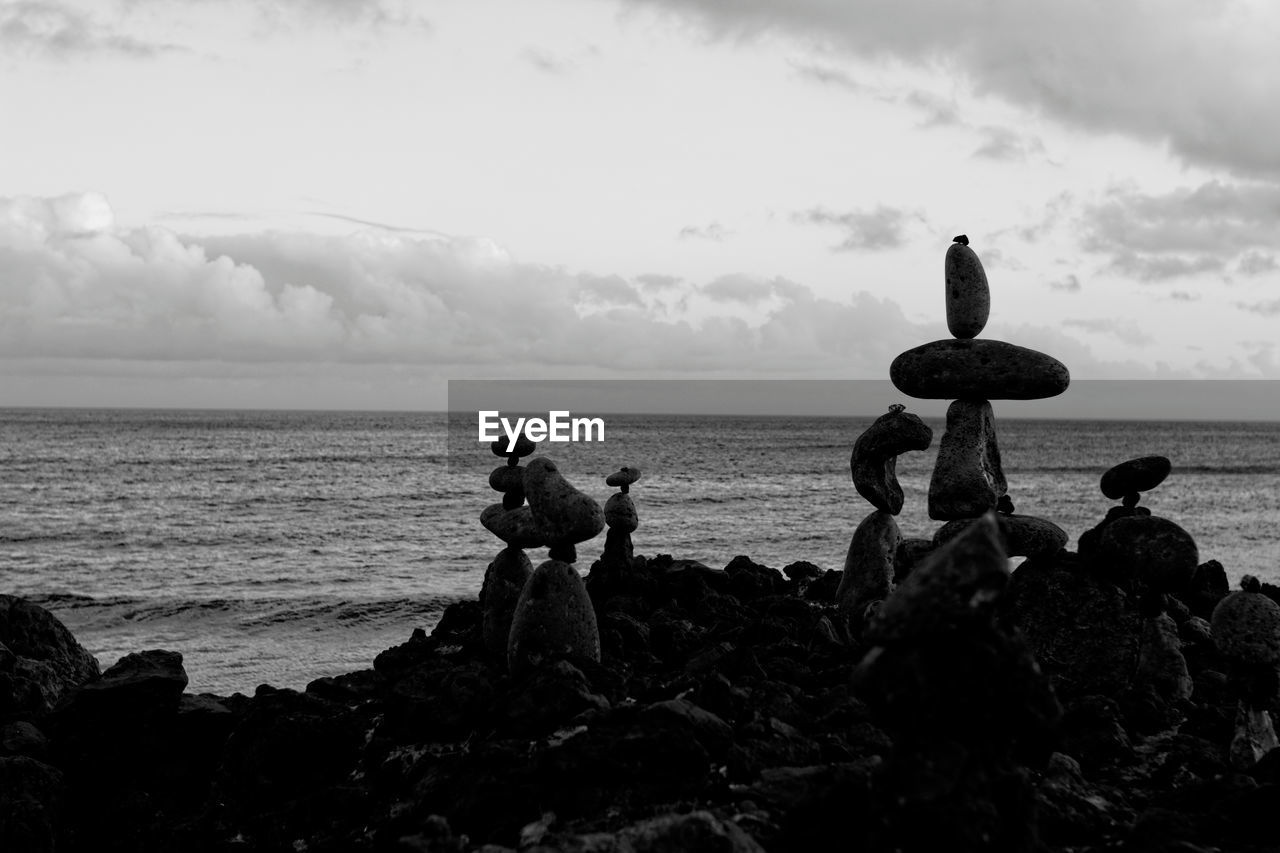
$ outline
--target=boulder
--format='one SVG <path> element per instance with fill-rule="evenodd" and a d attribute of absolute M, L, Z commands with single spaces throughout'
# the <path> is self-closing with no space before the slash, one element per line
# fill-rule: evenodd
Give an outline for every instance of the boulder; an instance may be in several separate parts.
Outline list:
<path fill-rule="evenodd" d="M 553 558 L 537 567 L 526 584 L 516 605 L 507 647 L 508 667 L 513 675 L 523 674 L 546 662 L 562 658 L 580 657 L 598 662 L 600 658 L 600 641 L 595 613 L 583 581 L 571 564 Z"/>
<path fill-rule="evenodd" d="M 16 596 L 0 595 L 0 718 L 39 718 L 47 713 L 73 688 L 99 675 L 98 661 L 82 647 L 67 628 L 46 609 Z"/>

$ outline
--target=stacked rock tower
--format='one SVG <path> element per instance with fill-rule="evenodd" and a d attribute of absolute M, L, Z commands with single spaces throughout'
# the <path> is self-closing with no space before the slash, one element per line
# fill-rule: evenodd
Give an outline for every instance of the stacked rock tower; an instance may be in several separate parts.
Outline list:
<path fill-rule="evenodd" d="M 928 514 L 936 520 L 961 522 L 976 518 L 991 510 L 999 510 L 1010 557 L 1058 551 L 1066 542 L 1066 534 L 1053 523 L 1027 516 L 1014 516 L 1001 463 L 992 400 L 1033 400 L 1057 396 L 1069 386 L 1069 373 L 1064 364 L 1046 354 L 999 340 L 977 338 L 987 323 L 991 305 L 990 289 L 982 264 L 963 234 L 948 249 L 944 263 L 946 319 L 952 338 L 930 342 L 901 353 L 890 365 L 890 379 L 901 392 L 920 399 L 952 399 L 946 415 L 946 422 L 928 492 Z M 963 524 L 940 530 L 934 540 L 938 543 L 957 533 Z"/>

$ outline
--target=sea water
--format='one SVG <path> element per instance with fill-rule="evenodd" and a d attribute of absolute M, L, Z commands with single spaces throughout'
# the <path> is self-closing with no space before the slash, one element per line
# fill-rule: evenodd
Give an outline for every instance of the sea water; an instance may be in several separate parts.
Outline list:
<path fill-rule="evenodd" d="M 479 443 L 450 444 L 444 414 L 422 413 L 0 409 L 0 592 L 27 596 L 59 616 L 105 667 L 132 650 L 164 648 L 183 652 L 192 692 L 250 692 L 260 683 L 300 688 L 312 679 L 370 666 L 376 653 L 434 625 L 448 602 L 477 595 L 486 565 L 502 546 L 477 521 L 483 507 L 500 499 L 487 485 L 488 472 L 501 462 Z M 571 482 L 603 502 L 611 492 L 603 478 L 623 464 L 639 465 L 645 474 L 631 490 L 642 522 L 633 537 L 637 554 L 667 553 L 721 567 L 738 553 L 779 569 L 798 559 L 840 569 L 852 530 L 871 509 L 849 482 L 849 449 L 872 418 L 665 416 L 610 416 L 604 443 L 543 445 Z M 1191 532 L 1204 559 L 1219 559 L 1234 580 L 1247 572 L 1280 583 L 1280 423 L 1019 420 L 999 420 L 1000 449 L 1016 512 L 1053 519 L 1074 541 L 1113 505 L 1097 488 L 1103 470 L 1124 459 L 1159 453 L 1173 460 L 1173 474 L 1142 503 Z M 897 470 L 907 501 L 899 522 L 906 536 L 930 536 L 940 523 L 927 519 L 925 497 L 942 423 L 933 419 L 934 448 L 900 456 Z M 603 547 L 603 536 L 578 547 L 583 573 Z"/>

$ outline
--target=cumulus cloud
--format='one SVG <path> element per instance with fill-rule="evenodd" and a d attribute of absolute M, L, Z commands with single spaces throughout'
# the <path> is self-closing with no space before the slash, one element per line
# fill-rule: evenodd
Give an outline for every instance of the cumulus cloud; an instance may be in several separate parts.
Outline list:
<path fill-rule="evenodd" d="M 632 4 L 653 7 L 696 20 L 714 34 L 739 37 L 783 31 L 834 45 L 862 59 L 893 60 L 964 76 L 978 94 L 991 94 L 1073 126 L 1165 143 L 1187 162 L 1226 167 L 1240 174 L 1280 175 L 1280 110 L 1280 52 L 1275 49 L 1280 22 L 1271 3 L 1172 1 L 1161 3 L 1064 3 L 1052 0 L 964 0 L 941 4 L 928 0 L 903 0 L 890 4 L 869 1 L 793 0 L 783 5 L 767 0 L 631 0 Z"/>
<path fill-rule="evenodd" d="M 1273 254 L 1259 251 L 1250 251 L 1241 256 L 1237 263 L 1236 271 L 1243 275 L 1260 275 L 1280 269 L 1280 263 Z"/>
<path fill-rule="evenodd" d="M 254 364 L 317 362 L 344 364 L 460 365 L 500 371 L 524 364 L 536 369 L 585 370 L 767 373 L 823 370 L 848 376 L 881 376 L 894 354 L 926 336 L 893 302 L 861 294 L 848 301 L 821 300 L 800 284 L 779 278 L 722 277 L 699 289 L 674 277 L 651 274 L 634 278 L 570 272 L 562 268 L 517 262 L 491 240 L 366 229 L 343 238 L 284 232 L 190 238 L 161 227 L 123 228 L 115 224 L 105 198 L 85 193 L 53 199 L 0 199 L 0 360 L 27 359 Z M 759 323 L 712 315 L 693 321 L 649 300 L 691 294 L 745 304 L 764 296 L 778 303 Z"/>
<path fill-rule="evenodd" d="M 856 93 L 863 93 L 867 89 L 844 70 L 836 67 L 810 62 L 793 61 L 789 63 L 799 76 L 818 83 Z"/>
<path fill-rule="evenodd" d="M 1280 315 L 1280 299 L 1275 300 L 1248 303 L 1240 302 L 1236 306 L 1248 312 L 1257 314 L 1268 317 Z"/>
<path fill-rule="evenodd" d="M 1075 274 L 1068 274 L 1062 278 L 1049 282 L 1049 287 L 1054 290 L 1065 292 L 1075 293 L 1080 291 L 1082 287 L 1078 278 Z"/>
<path fill-rule="evenodd" d="M 1043 154 L 1045 149 L 1040 139 L 1020 133 L 1010 128 L 994 126 L 985 126 L 978 129 L 983 141 L 973 153 L 973 157 L 1010 162 L 1022 162 L 1034 155 Z"/>
<path fill-rule="evenodd" d="M 1263 182 L 1238 183 L 1212 180 L 1195 187 L 1186 187 L 1162 194 L 1147 194 L 1128 187 L 1112 188 L 1104 199 L 1086 209 L 1079 220 L 1084 248 L 1109 255 L 1114 270 L 1146 282 L 1205 273 L 1226 273 L 1233 258 L 1239 257 L 1237 268 L 1243 273 L 1262 268 L 1270 256 L 1259 251 L 1275 244 L 1275 223 L 1280 220 L 1280 185 Z"/>
<path fill-rule="evenodd" d="M 840 243 L 834 247 L 837 251 L 879 250 L 896 248 L 905 242 L 907 225 L 910 220 L 922 218 L 917 214 L 911 214 L 904 210 L 883 205 L 872 209 L 835 213 L 819 206 L 793 214 L 792 220 L 798 223 L 825 226 L 836 226 L 845 233 Z"/>
<path fill-rule="evenodd" d="M 145 40 L 118 31 L 111 25 L 81 10 L 55 0 L 19 0 L 0 3 L 0 48 L 10 55 L 40 56 L 62 60 L 101 55 L 114 55 L 126 58 L 145 59 L 182 49 L 176 45 Z"/>

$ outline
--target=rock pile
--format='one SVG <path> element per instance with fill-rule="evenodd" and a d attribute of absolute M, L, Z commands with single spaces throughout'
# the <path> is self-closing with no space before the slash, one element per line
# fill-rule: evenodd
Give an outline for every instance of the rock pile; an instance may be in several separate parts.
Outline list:
<path fill-rule="evenodd" d="M 509 451 L 507 442 L 500 439 L 493 442 L 490 448 L 495 455 L 507 459 L 507 464 L 494 469 L 489 476 L 489 486 L 503 495 L 502 501 L 488 506 L 480 515 L 482 525 L 506 544 L 486 570 L 480 597 L 484 612 L 483 637 L 485 647 L 496 659 L 505 657 L 512 619 L 520 594 L 533 571 L 531 562 L 525 553 L 524 548 L 540 547 L 546 544 L 529 507 L 525 505 L 524 468 L 519 466 L 520 459 L 532 454 L 538 446 L 522 433 Z"/>
<path fill-rule="evenodd" d="M 1067 542 L 1066 533 L 1048 520 L 1014 515 L 1001 462 L 991 399 L 1033 400 L 1057 396 L 1069 386 L 1069 373 L 1065 365 L 1048 355 L 998 340 L 977 338 L 985 326 L 990 312 L 990 289 L 981 262 L 962 234 L 948 249 L 944 264 L 947 325 L 954 339 L 934 341 L 901 353 L 891 364 L 890 377 L 896 387 L 909 396 L 927 399 L 951 399 L 928 494 L 928 516 L 941 521 L 967 521 L 996 508 L 1002 513 L 1001 526 L 1009 556 L 1031 556 L 1059 551 Z M 939 530 L 934 544 L 940 544 L 959 532 L 962 525 Z"/>

